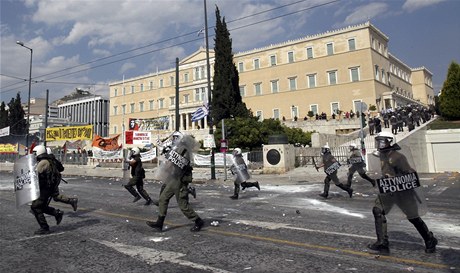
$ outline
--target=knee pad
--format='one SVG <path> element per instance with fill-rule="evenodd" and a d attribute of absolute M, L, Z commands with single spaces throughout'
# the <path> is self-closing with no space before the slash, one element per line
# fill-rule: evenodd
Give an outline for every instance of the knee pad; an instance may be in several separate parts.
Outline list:
<path fill-rule="evenodd" d="M 382 209 L 377 207 L 373 207 L 372 212 L 375 218 L 376 217 L 380 217 L 384 215 Z"/>

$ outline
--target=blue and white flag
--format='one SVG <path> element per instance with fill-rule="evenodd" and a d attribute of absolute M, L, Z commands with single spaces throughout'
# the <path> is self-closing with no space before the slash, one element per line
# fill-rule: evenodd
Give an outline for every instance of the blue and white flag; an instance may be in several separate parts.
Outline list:
<path fill-rule="evenodd" d="M 207 105 L 204 105 L 199 108 L 192 114 L 192 119 L 191 117 L 192 122 L 198 121 L 202 119 L 208 115 L 208 109 Z"/>

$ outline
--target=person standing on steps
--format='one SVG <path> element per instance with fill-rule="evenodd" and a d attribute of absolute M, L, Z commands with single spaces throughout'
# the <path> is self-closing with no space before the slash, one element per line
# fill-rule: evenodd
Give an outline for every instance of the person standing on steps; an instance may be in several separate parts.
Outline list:
<path fill-rule="evenodd" d="M 376 183 L 374 179 L 370 178 L 366 173 L 366 164 L 364 161 L 360 151 L 355 143 L 351 143 L 349 146 L 350 153 L 351 153 L 347 163 L 352 165 L 348 168 L 347 182 L 346 186 L 350 188 L 352 183 L 352 179 L 355 172 L 359 172 L 357 173 L 364 179 L 365 179 L 371 183 L 374 188 L 376 184 Z"/>
<path fill-rule="evenodd" d="M 140 200 L 142 196 L 146 201 L 145 206 L 152 204 L 158 205 L 158 202 L 153 202 L 149 195 L 144 188 L 144 184 L 143 180 L 145 177 L 145 171 L 143 167 L 140 154 L 140 150 L 138 147 L 134 147 L 131 151 L 130 159 L 129 163 L 131 170 L 131 175 L 132 177 L 127 184 L 123 186 L 134 196 L 133 202 L 136 202 Z M 133 187 L 136 186 L 137 192 Z"/>
<path fill-rule="evenodd" d="M 379 157 L 381 165 L 382 178 L 377 180 L 377 184 L 380 192 L 375 200 L 375 204 L 372 210 L 374 216 L 377 239 L 375 243 L 367 245 L 369 249 L 379 252 L 381 254 L 389 254 L 390 251 L 387 230 L 387 223 L 386 216 L 391 210 L 394 205 L 398 206 L 405 215 L 409 222 L 413 224 L 425 242 L 425 253 L 435 253 L 438 241 L 434 236 L 420 216 L 424 200 L 420 187 L 420 182 L 417 173 L 410 165 L 405 155 L 400 152 L 401 148 L 398 144 L 394 143 L 394 136 L 388 132 L 382 132 L 375 137 L 375 142 L 377 150 L 375 155 Z M 398 187 L 388 187 L 397 180 L 402 183 L 398 183 Z"/>
<path fill-rule="evenodd" d="M 191 136 L 178 133 L 171 145 L 169 150 L 165 155 L 165 160 L 158 168 L 154 175 L 154 179 L 164 182 L 165 187 L 161 192 L 159 202 L 159 213 L 156 221 L 148 221 L 145 223 L 156 231 L 162 231 L 168 208 L 170 199 L 175 196 L 179 207 L 184 215 L 189 219 L 194 221 L 194 225 L 190 230 L 193 232 L 199 232 L 204 225 L 204 222 L 194 210 L 189 203 L 188 192 L 189 183 L 192 182 L 193 169 L 191 160 L 194 152 L 199 149 L 199 143 Z"/>
<path fill-rule="evenodd" d="M 337 172 L 341 165 L 340 164 L 331 153 L 330 147 L 326 143 L 321 149 L 321 159 L 322 163 L 318 166 L 315 164 L 316 169 L 324 167 L 324 171 L 326 174 L 324 181 L 324 192 L 318 195 L 326 199 L 328 196 L 330 186 L 330 182 L 333 181 L 335 185 L 348 193 L 350 198 L 352 198 L 353 189 L 350 187 L 348 187 L 340 182 L 337 176 Z"/>
<path fill-rule="evenodd" d="M 235 148 L 232 153 L 233 157 L 233 163 L 230 168 L 232 175 L 234 175 L 234 194 L 230 198 L 236 201 L 239 197 L 240 187 L 241 186 L 243 190 L 250 187 L 255 187 L 260 191 L 260 186 L 258 181 L 254 182 L 247 182 L 250 178 L 250 174 L 248 173 L 247 166 L 243 158 L 241 148 Z"/>

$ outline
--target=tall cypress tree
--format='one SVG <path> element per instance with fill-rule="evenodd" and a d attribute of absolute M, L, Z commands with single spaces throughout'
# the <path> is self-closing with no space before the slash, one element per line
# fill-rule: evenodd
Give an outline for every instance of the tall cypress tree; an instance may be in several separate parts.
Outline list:
<path fill-rule="evenodd" d="M 25 113 L 21 103 L 20 93 L 18 93 L 15 99 L 12 98 L 8 105 L 9 109 L 8 122 L 10 126 L 10 133 L 13 141 L 23 142 L 24 138 L 26 134 L 26 128 L 27 124 L 25 119 Z M 17 140 L 13 140 L 16 136 Z"/>
<path fill-rule="evenodd" d="M 214 50 L 215 54 L 214 73 L 213 81 L 212 102 L 211 100 L 212 109 L 211 114 L 215 125 L 216 124 L 223 119 L 234 117 L 249 117 L 250 113 L 242 99 L 239 88 L 239 76 L 235 65 L 233 62 L 232 41 L 225 20 L 225 18 L 221 19 L 219 8 L 216 6 L 215 15 L 216 13 L 215 42 L 215 46 Z"/>
<path fill-rule="evenodd" d="M 5 102 L 2 101 L 0 107 L 0 129 L 5 127 L 9 126 L 8 121 L 8 110 L 6 110 L 6 106 Z"/>
<path fill-rule="evenodd" d="M 440 95 L 440 107 L 441 115 L 445 118 L 451 120 L 456 120 L 460 119 L 460 66 L 457 62 L 452 62 L 449 67 L 446 80 L 444 81 L 442 91 Z"/>

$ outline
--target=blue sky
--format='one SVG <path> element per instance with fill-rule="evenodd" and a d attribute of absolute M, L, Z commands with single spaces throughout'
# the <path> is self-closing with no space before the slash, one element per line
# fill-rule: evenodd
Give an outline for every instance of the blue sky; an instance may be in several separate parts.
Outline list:
<path fill-rule="evenodd" d="M 157 69 L 173 68 L 176 56 L 180 59 L 193 53 L 204 44 L 203 36 L 197 36 L 198 31 L 204 27 L 204 0 L 0 0 L 1 70 L 1 100 L 7 103 L 20 91 L 23 101 L 27 101 L 30 51 L 16 44 L 16 40 L 33 49 L 32 82 L 32 97 L 45 98 L 46 89 L 50 89 L 50 101 L 58 99 L 78 88 L 88 89 L 94 93 L 108 96 L 108 83 L 126 78 L 155 73 Z M 434 74 L 433 81 L 435 94 L 441 89 L 449 65 L 453 60 L 460 64 L 460 0 L 385 0 L 379 1 L 353 0 L 207 0 L 207 14 L 210 39 L 209 46 L 214 47 L 213 39 L 215 20 L 215 4 L 219 7 L 222 16 L 226 19 L 233 43 L 234 53 L 361 23 L 369 20 L 389 37 L 389 51 L 412 68 L 424 66 Z"/>

